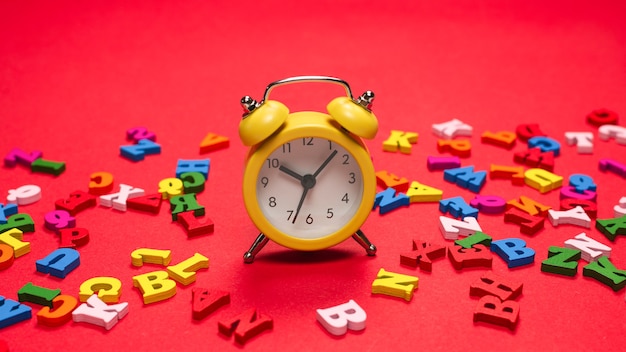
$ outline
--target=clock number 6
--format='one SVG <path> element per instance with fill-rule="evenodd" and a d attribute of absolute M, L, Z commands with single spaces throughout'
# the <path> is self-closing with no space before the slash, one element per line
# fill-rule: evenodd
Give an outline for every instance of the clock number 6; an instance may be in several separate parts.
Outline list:
<path fill-rule="evenodd" d="M 307 224 L 312 224 L 313 222 L 312 214 L 309 214 L 305 220 Z M 290 221 L 294 213 L 294 210 L 287 210 L 288 215 L 289 214 L 287 218 L 287 221 Z M 331 218 L 332 216 L 332 208 L 329 208 L 329 211 L 330 215 L 326 217 Z"/>

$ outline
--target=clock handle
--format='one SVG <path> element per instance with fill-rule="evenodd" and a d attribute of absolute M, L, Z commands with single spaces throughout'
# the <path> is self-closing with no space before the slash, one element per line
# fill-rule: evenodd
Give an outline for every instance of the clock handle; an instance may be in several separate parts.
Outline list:
<path fill-rule="evenodd" d="M 351 89 L 349 85 L 346 81 L 339 78 L 328 76 L 316 76 L 313 75 L 309 76 L 299 76 L 287 78 L 270 83 L 266 88 L 262 102 L 257 102 L 249 97 L 244 97 L 244 99 L 248 98 L 247 102 L 241 101 L 245 111 L 250 112 L 262 104 L 269 99 L 270 92 L 276 87 L 295 83 L 308 82 L 316 82 L 337 84 L 343 86 L 346 92 L 347 97 L 353 102 L 359 105 L 368 111 L 371 111 L 371 108 L 374 97 L 374 93 L 371 91 L 366 91 L 356 99 L 354 97 Z"/>
<path fill-rule="evenodd" d="M 330 115 L 345 129 L 357 136 L 369 139 L 375 138 L 378 128 L 378 122 L 371 109 L 375 94 L 371 91 L 367 91 L 355 99 L 348 83 L 340 78 L 325 76 L 296 76 L 272 82 L 266 88 L 262 101 L 258 102 L 249 96 L 245 96 L 241 99 L 240 103 L 244 111 L 239 127 L 239 135 L 244 145 L 249 146 L 256 145 L 270 136 L 283 125 L 289 114 L 289 108 L 277 101 L 269 100 L 270 92 L 278 86 L 304 82 L 323 82 L 337 84 L 343 86 L 347 96 L 337 97 L 327 105 L 327 109 Z"/>
<path fill-rule="evenodd" d="M 325 76 L 298 76 L 284 79 L 270 83 L 267 87 L 264 94 L 263 100 L 259 103 L 253 100 L 249 101 L 244 107 L 245 113 L 250 113 L 268 101 L 271 90 L 277 86 L 303 82 L 321 82 L 337 84 L 343 86 L 346 92 L 346 96 L 336 98 L 328 104 L 327 109 L 329 113 L 343 128 L 360 137 L 371 139 L 375 137 L 378 129 L 378 122 L 371 110 L 372 104 L 375 96 L 373 92 L 368 90 L 355 99 L 349 85 L 346 81 L 335 77 Z"/>
<path fill-rule="evenodd" d="M 341 79 L 335 77 L 325 76 L 296 76 L 276 81 L 269 84 L 266 89 L 264 95 L 263 99 L 261 103 L 268 100 L 271 90 L 278 86 L 304 82 L 313 82 L 332 83 L 337 84 L 343 86 L 346 91 L 347 96 L 351 99 L 354 99 L 349 84 L 345 81 Z"/>

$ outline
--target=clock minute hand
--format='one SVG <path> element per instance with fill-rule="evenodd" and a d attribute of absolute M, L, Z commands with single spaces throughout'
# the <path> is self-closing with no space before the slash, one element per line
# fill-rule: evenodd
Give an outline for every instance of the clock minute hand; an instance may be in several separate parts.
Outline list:
<path fill-rule="evenodd" d="M 293 223 L 294 225 L 297 218 L 304 201 L 306 197 L 307 193 L 310 188 L 305 187 L 303 192 L 296 210 L 296 212 L 292 221 L 292 225 Z"/>
<path fill-rule="evenodd" d="M 316 171 L 314 174 L 308 174 L 304 176 L 300 176 L 300 175 L 283 166 L 279 167 L 279 170 L 284 172 L 291 176 L 300 180 L 302 185 L 304 189 L 298 204 L 292 223 L 296 224 L 295 223 L 307 194 L 309 189 L 313 188 L 316 182 L 316 178 L 326 166 L 327 166 L 337 153 L 335 149 Z"/>
<path fill-rule="evenodd" d="M 315 176 L 313 175 L 308 174 L 304 176 L 303 175 L 301 182 L 302 187 L 303 185 L 303 192 L 297 207 L 295 215 L 292 221 L 294 225 L 297 218 L 304 201 L 309 190 L 313 188 L 314 187 L 316 183 Z"/>
<path fill-rule="evenodd" d="M 337 150 L 334 150 L 329 156 L 316 171 L 313 175 L 315 177 L 317 177 L 326 166 L 327 166 L 337 153 Z"/>
<path fill-rule="evenodd" d="M 326 166 L 327 166 L 337 153 L 335 149 L 320 166 L 313 175 L 308 174 L 300 178 L 301 183 L 304 188 L 301 198 L 297 207 L 295 215 L 292 221 L 295 225 L 295 222 L 305 199 L 309 189 L 313 188 L 316 182 L 316 178 Z"/>

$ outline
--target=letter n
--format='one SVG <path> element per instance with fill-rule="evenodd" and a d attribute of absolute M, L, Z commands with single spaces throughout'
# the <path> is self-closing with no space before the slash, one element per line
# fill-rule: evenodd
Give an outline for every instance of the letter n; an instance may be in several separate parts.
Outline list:
<path fill-rule="evenodd" d="M 245 311 L 239 315 L 228 320 L 223 320 L 218 323 L 218 329 L 220 333 L 230 337 L 234 333 L 236 342 L 243 345 L 250 339 L 255 336 L 266 330 L 271 330 L 273 327 L 273 320 L 268 316 L 258 313 L 254 307 Z"/>

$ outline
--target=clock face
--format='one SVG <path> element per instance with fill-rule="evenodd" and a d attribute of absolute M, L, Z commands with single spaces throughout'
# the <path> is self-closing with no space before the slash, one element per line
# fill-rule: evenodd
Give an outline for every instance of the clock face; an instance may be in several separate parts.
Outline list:
<path fill-rule="evenodd" d="M 257 178 L 256 193 L 258 204 L 265 218 L 277 229 L 290 236 L 302 239 L 317 239 L 334 233 L 340 229 L 354 217 L 362 201 L 363 193 L 363 176 L 358 163 L 352 154 L 336 142 L 322 138 L 305 137 L 292 140 L 279 146 L 270 153 L 262 166 Z"/>

